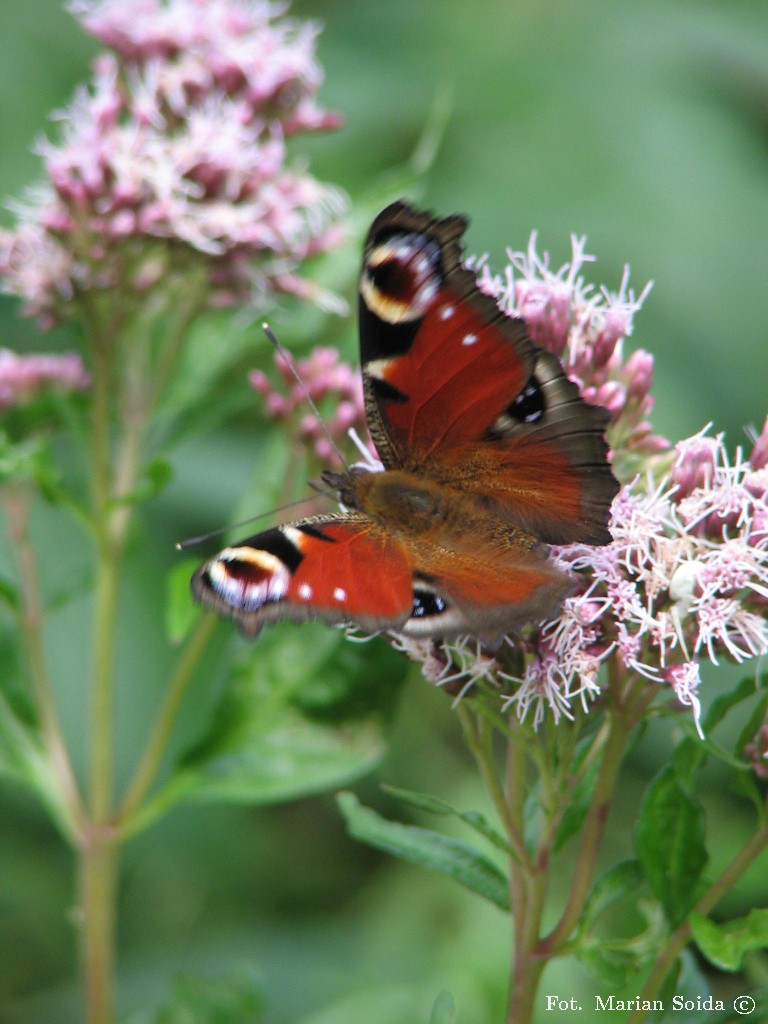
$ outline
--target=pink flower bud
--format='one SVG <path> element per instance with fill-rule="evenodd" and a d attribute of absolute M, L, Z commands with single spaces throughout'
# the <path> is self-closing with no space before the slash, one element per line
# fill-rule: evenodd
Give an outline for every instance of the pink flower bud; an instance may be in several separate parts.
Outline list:
<path fill-rule="evenodd" d="M 525 321 L 532 339 L 538 344 L 557 355 L 562 354 L 566 347 L 571 320 L 571 291 L 555 286 L 551 286 L 544 282 L 522 280 L 517 282 L 516 289 L 517 307 L 520 315 Z"/>
<path fill-rule="evenodd" d="M 707 487 L 714 476 L 717 457 L 718 445 L 715 439 L 697 435 L 676 445 L 677 459 L 672 471 L 672 480 L 677 486 L 676 500 L 683 498 L 698 488 Z"/>
<path fill-rule="evenodd" d="M 601 406 L 609 411 L 614 419 L 620 415 L 626 404 L 627 396 L 625 387 L 619 381 L 608 381 L 597 388 L 594 398 L 594 404 Z"/>
<path fill-rule="evenodd" d="M 267 413 L 270 417 L 277 418 L 285 416 L 289 414 L 291 410 L 291 404 L 280 394 L 273 392 L 266 396 L 265 408 Z"/>
<path fill-rule="evenodd" d="M 255 369 L 248 374 L 248 383 L 260 394 L 265 397 L 271 392 L 272 386 L 266 374 L 262 370 Z"/>
<path fill-rule="evenodd" d="M 631 354 L 624 365 L 623 376 L 627 386 L 629 396 L 636 399 L 643 399 L 648 393 L 652 384 L 653 378 L 654 360 L 652 355 L 643 349 L 638 349 Z"/>

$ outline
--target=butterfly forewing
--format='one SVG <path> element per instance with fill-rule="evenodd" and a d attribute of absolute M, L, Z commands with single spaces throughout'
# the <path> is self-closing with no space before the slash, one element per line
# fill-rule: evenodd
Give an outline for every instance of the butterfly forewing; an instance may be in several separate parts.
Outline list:
<path fill-rule="evenodd" d="M 368 235 L 361 278 L 361 355 L 372 431 L 388 465 L 397 465 L 456 486 L 459 491 L 495 506 L 498 514 L 549 543 L 606 543 L 608 510 L 618 488 L 610 469 L 604 431 L 607 420 L 605 412 L 584 402 L 555 357 L 532 345 L 522 319 L 506 316 L 491 297 L 479 292 L 474 276 L 461 265 L 458 241 L 464 224 L 461 219 L 434 220 L 398 202 L 378 216 Z M 385 291 L 396 282 L 396 294 Z"/>

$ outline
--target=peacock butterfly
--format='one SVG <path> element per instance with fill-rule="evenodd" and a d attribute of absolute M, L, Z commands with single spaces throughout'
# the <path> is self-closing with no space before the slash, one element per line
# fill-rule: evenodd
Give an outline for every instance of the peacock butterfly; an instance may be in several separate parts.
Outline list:
<path fill-rule="evenodd" d="M 368 426 L 385 471 L 371 472 L 359 467 L 323 476 L 348 511 L 311 517 L 262 532 L 218 553 L 193 575 L 194 598 L 237 622 L 242 632 L 255 637 L 264 625 L 281 619 L 355 623 L 367 631 L 391 630 L 411 638 L 450 638 L 464 634 L 491 641 L 554 612 L 572 587 L 568 577 L 547 558 L 548 544 L 607 544 L 609 507 L 619 487 L 608 464 L 605 410 L 585 403 L 555 356 L 533 344 L 521 319 L 507 316 L 478 288 L 474 275 L 462 265 L 460 241 L 468 223 L 461 215 L 440 219 L 397 201 L 375 217 L 365 244 L 359 291 L 360 352 Z"/>

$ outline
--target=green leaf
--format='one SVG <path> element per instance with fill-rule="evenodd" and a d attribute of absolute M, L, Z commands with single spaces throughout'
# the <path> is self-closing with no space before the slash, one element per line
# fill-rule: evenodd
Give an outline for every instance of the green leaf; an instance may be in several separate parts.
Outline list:
<path fill-rule="evenodd" d="M 362 718 L 372 715 L 391 716 L 394 712 L 401 688 L 409 669 L 409 662 L 382 640 L 374 640 L 361 644 L 353 643 L 337 632 L 314 623 L 310 628 L 314 630 L 316 658 L 314 671 L 294 688 L 290 698 L 291 704 L 307 717 L 320 723 L 333 724 Z"/>
<path fill-rule="evenodd" d="M 117 504 L 134 504 L 147 501 L 155 497 L 166 487 L 173 477 L 173 470 L 170 462 L 167 459 L 157 456 L 144 467 L 142 476 L 134 490 L 118 500 Z"/>
<path fill-rule="evenodd" d="M 766 813 L 764 790 L 756 777 L 748 771 L 742 771 L 734 774 L 730 786 L 732 792 L 753 804 L 758 820 L 762 821 Z"/>
<path fill-rule="evenodd" d="M 585 936 L 580 940 L 576 953 L 577 957 L 593 974 L 615 990 L 622 989 L 637 979 L 654 960 L 666 933 L 663 913 L 658 903 L 640 899 L 634 908 L 644 924 L 635 934 L 624 938 L 607 938 L 600 936 Z"/>
<path fill-rule="evenodd" d="M 261 636 L 255 644 L 246 646 L 199 738 L 178 760 L 168 780 L 148 805 L 139 810 L 126 828 L 132 834 L 180 799 L 264 804 L 285 801 L 345 785 L 373 767 L 385 751 L 385 737 L 394 695 L 408 667 L 404 659 L 397 657 L 387 679 L 381 679 L 382 665 L 375 662 L 371 645 L 352 645 L 337 631 L 309 623 L 300 627 L 275 628 Z M 379 691 L 371 692 L 371 678 L 377 682 Z M 389 650 L 382 664 L 390 665 Z M 305 691 L 316 692 L 312 701 Z M 363 696 L 356 693 L 358 684 Z"/>
<path fill-rule="evenodd" d="M 691 949 L 686 947 L 672 966 L 657 993 L 665 1008 L 661 1019 L 672 1024 L 735 1024 L 734 1016 L 729 1009 L 724 1017 L 710 1009 L 698 1009 L 698 1003 L 709 998 L 711 993 L 707 977 Z M 683 1001 L 683 1006 L 677 1010 L 672 1002 L 676 997 Z M 693 1005 L 692 1009 L 685 1009 L 685 1002 Z"/>
<path fill-rule="evenodd" d="M 641 887 L 644 881 L 642 869 L 636 860 L 627 860 L 613 866 L 595 882 L 583 910 L 579 931 L 588 931 L 593 927 L 597 919 L 610 905 Z"/>
<path fill-rule="evenodd" d="M 348 726 L 330 727 L 309 722 L 297 713 L 286 711 L 268 732 L 256 728 L 240 732 L 233 744 L 188 757 L 166 788 L 177 798 L 266 804 L 284 801 L 327 790 L 348 782 L 373 768 L 386 751 L 381 731 L 377 724 L 364 722 Z"/>
<path fill-rule="evenodd" d="M 724 718 L 732 708 L 753 696 L 761 689 L 765 688 L 768 677 L 764 676 L 761 680 L 756 680 L 754 676 L 746 676 L 737 684 L 718 696 L 711 704 L 703 720 L 703 728 L 705 735 L 709 735 Z"/>
<path fill-rule="evenodd" d="M 34 726 L 20 718 L 5 695 L 0 693 L 0 774 L 38 789 L 41 773 L 45 771 L 45 766 L 40 735 Z"/>
<path fill-rule="evenodd" d="M 216 979 L 205 979 L 190 975 L 177 978 L 170 1002 L 158 1012 L 154 1019 L 154 1024 L 260 1024 L 262 1020 L 262 997 L 255 983 L 247 977 L 228 977 Z"/>
<path fill-rule="evenodd" d="M 429 1024 L 455 1024 L 457 1017 L 455 1002 L 452 995 L 448 991 L 443 991 L 438 996 L 432 1008 Z"/>
<path fill-rule="evenodd" d="M 506 911 L 510 909 L 507 879 L 498 867 L 477 849 L 464 842 L 425 829 L 386 820 L 372 810 L 361 805 L 353 793 L 339 793 L 338 801 L 351 835 L 357 839 L 409 862 L 425 867 L 445 875 Z"/>
<path fill-rule="evenodd" d="M 493 845 L 509 856 L 512 852 L 506 839 L 492 826 L 481 812 L 473 811 L 462 812 L 443 800 L 434 796 L 387 785 L 383 785 L 381 789 L 404 803 L 418 809 L 445 816 L 455 816 L 484 837 Z"/>
<path fill-rule="evenodd" d="M 173 477 L 173 469 L 171 463 L 165 458 L 157 456 L 147 465 L 144 472 L 146 492 L 145 497 L 153 497 L 160 493 L 171 481 Z"/>
<path fill-rule="evenodd" d="M 572 836 L 578 833 L 588 812 L 594 790 L 595 783 L 600 766 L 600 759 L 596 759 L 588 767 L 583 776 L 578 783 L 569 801 L 561 820 L 555 838 L 554 849 L 557 853 Z"/>
<path fill-rule="evenodd" d="M 53 767 L 45 753 L 39 732 L 35 726 L 22 720 L 4 694 L 0 693 L 0 774 L 32 789 L 46 806 L 52 818 L 65 836 L 70 837 L 74 834 L 74 827 L 69 810 L 63 799 Z"/>
<path fill-rule="evenodd" d="M 637 861 L 631 860 L 617 864 L 602 876 L 594 885 L 584 909 L 576 942 L 576 955 L 592 973 L 615 990 L 621 989 L 641 972 L 657 953 L 660 941 L 665 933 L 664 919 L 659 906 L 646 900 L 638 900 L 637 892 L 644 884 L 642 869 Z M 598 919 L 611 907 L 622 899 L 627 901 L 614 916 L 622 922 L 628 918 L 633 921 L 639 915 L 640 929 L 630 936 L 607 939 L 597 932 Z M 613 920 L 609 928 L 614 931 Z"/>
<path fill-rule="evenodd" d="M 641 807 L 635 835 L 636 852 L 650 888 L 661 902 L 672 924 L 678 924 L 695 900 L 697 886 L 707 860 L 705 841 L 705 818 L 702 806 L 690 792 L 683 788 L 672 766 L 668 764 L 656 777 L 649 786 Z"/>
<path fill-rule="evenodd" d="M 768 909 L 759 908 L 751 911 L 744 917 L 719 925 L 703 915 L 691 913 L 690 921 L 693 937 L 698 947 L 705 957 L 715 966 L 723 970 L 732 972 L 740 970 L 746 953 L 768 948 Z"/>
<path fill-rule="evenodd" d="M 167 594 L 166 611 L 166 634 L 171 643 L 178 644 L 185 638 L 202 614 L 202 608 L 193 601 L 190 590 L 190 581 L 193 574 L 200 564 L 200 559 L 185 558 L 169 572 L 166 583 Z"/>

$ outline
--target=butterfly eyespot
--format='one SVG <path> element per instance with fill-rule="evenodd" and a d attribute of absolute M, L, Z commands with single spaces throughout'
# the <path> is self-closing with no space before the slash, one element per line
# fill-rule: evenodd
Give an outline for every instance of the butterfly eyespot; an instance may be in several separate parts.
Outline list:
<path fill-rule="evenodd" d="M 509 406 L 506 410 L 506 414 L 522 423 L 535 423 L 541 420 L 545 411 L 544 395 L 537 379 L 532 377 L 521 392 Z"/>
<path fill-rule="evenodd" d="M 286 594 L 290 583 L 290 571 L 281 559 L 267 551 L 241 547 L 226 549 L 202 573 L 203 583 L 227 602 L 246 611 L 256 610 L 268 603 L 282 600 Z"/>
<path fill-rule="evenodd" d="M 410 617 L 418 619 L 437 616 L 444 613 L 448 607 L 447 602 L 439 595 L 430 590 L 426 590 L 414 588 L 413 597 L 413 603 Z"/>
<path fill-rule="evenodd" d="M 442 282 L 439 270 L 440 248 L 434 241 L 423 235 L 414 233 L 396 233 L 376 241 L 366 258 L 361 284 L 361 294 L 369 309 L 382 320 L 391 324 L 405 323 L 420 319 L 425 313 L 438 293 Z"/>

